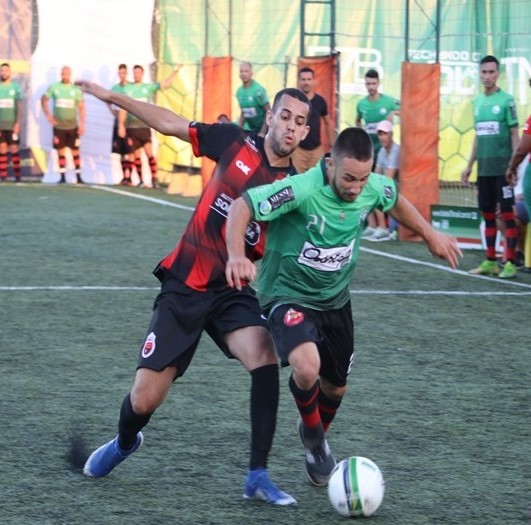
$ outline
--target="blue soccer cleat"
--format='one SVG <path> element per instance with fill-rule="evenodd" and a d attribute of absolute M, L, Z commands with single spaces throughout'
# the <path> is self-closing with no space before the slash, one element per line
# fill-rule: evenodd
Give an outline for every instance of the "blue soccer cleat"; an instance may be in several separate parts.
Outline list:
<path fill-rule="evenodd" d="M 285 506 L 296 505 L 296 501 L 293 497 L 279 489 L 272 481 L 269 476 L 267 469 L 249 470 L 246 480 L 244 497 L 248 499 L 258 500 L 275 505 Z"/>
<path fill-rule="evenodd" d="M 122 451 L 118 445 L 118 437 L 117 437 L 98 448 L 88 458 L 84 466 L 83 473 L 85 476 L 97 478 L 108 475 L 115 467 L 140 448 L 143 442 L 143 434 L 138 432 L 135 444 L 132 448 L 126 451 Z"/>

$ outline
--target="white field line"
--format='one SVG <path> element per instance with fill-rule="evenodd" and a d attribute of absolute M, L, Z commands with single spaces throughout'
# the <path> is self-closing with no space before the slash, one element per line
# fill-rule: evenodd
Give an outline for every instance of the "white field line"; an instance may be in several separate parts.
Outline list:
<path fill-rule="evenodd" d="M 465 277 L 486 280 L 498 284 L 505 284 L 531 290 L 531 285 L 513 280 L 502 280 L 480 275 L 473 275 L 461 270 L 454 270 L 444 265 L 422 261 L 398 255 L 367 248 L 361 246 L 361 251 L 407 263 L 420 265 L 443 271 L 454 273 Z M 411 290 L 407 291 L 379 290 L 349 290 L 352 295 L 428 295 L 479 296 L 530 295 L 531 292 L 497 292 L 493 291 L 481 292 L 433 291 Z M 0 291 L 39 291 L 43 290 L 56 291 L 66 290 L 77 291 L 107 290 L 118 291 L 131 291 L 158 290 L 158 287 L 144 287 L 68 286 L 0 286 Z M 175 203 L 161 199 L 133 193 L 110 187 L 95 185 L 91 185 L 90 188 L 109 192 L 128 197 L 140 199 L 162 205 L 176 208 L 193 212 L 196 208 Z"/>

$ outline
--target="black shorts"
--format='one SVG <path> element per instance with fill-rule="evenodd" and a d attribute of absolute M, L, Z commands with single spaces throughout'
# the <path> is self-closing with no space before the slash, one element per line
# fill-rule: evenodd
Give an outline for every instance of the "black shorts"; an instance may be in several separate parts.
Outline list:
<path fill-rule="evenodd" d="M 137 150 L 142 147 L 146 144 L 152 142 L 151 135 L 151 128 L 126 128 L 126 135 L 129 147 L 133 151 Z"/>
<path fill-rule="evenodd" d="M 287 363 L 290 352 L 299 345 L 306 342 L 313 342 L 317 345 L 321 361 L 319 375 L 327 380 L 335 386 L 345 386 L 352 366 L 354 354 L 354 325 L 352 317 L 351 305 L 350 301 L 339 310 L 320 311 L 290 303 L 280 305 L 273 309 L 268 318 L 269 328 L 279 356 L 283 364 Z"/>
<path fill-rule="evenodd" d="M 138 368 L 147 368 L 159 371 L 171 365 L 178 367 L 177 377 L 183 375 L 188 367 L 197 348 L 202 332 L 206 331 L 221 350 L 230 358 L 234 357 L 225 343 L 223 335 L 237 329 L 250 326 L 262 326 L 267 329 L 267 323 L 261 312 L 254 290 L 247 286 L 241 291 L 227 287 L 205 292 L 199 292 L 170 277 L 166 277 L 162 283 L 161 290 L 155 300 L 152 317 L 138 358 Z"/>
<path fill-rule="evenodd" d="M 118 128 L 114 126 L 113 130 L 112 145 L 112 153 L 123 155 L 127 155 L 131 150 L 126 137 L 120 137 L 118 133 Z"/>
<path fill-rule="evenodd" d="M 17 145 L 21 142 L 17 134 L 16 139 L 13 138 L 13 131 L 11 130 L 0 130 L 0 143 L 5 143 L 9 146 L 13 145 Z"/>
<path fill-rule="evenodd" d="M 512 211 L 514 204 L 514 193 L 513 189 L 507 182 L 504 175 L 498 176 L 490 176 L 478 177 L 477 183 L 478 189 L 478 206 L 481 211 L 486 212 L 497 212 L 497 204 L 499 204 L 501 212 Z"/>
<path fill-rule="evenodd" d="M 79 149 L 79 139 L 78 128 L 70 129 L 61 129 L 53 128 L 53 147 L 58 150 L 67 147 L 71 149 Z"/>

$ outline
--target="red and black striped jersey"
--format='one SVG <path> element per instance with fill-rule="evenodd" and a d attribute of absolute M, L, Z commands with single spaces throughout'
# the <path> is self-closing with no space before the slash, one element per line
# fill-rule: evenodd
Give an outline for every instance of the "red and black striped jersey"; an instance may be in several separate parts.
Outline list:
<path fill-rule="evenodd" d="M 208 124 L 192 122 L 189 128 L 189 134 L 193 150 L 195 156 L 206 156 L 217 162 L 211 179 L 206 186 L 191 218 L 179 242 L 170 254 L 161 261 L 154 273 L 158 276 L 161 269 L 195 290 L 202 291 L 226 285 L 225 268 L 227 259 L 226 238 L 226 220 L 230 204 L 249 188 L 269 183 L 296 173 L 292 164 L 287 168 L 275 168 L 270 165 L 264 150 L 263 137 L 243 131 L 240 127 L 230 124 Z M 266 224 L 253 221 L 248 225 L 246 237 L 246 256 L 254 261 L 262 256 L 264 248 Z"/>

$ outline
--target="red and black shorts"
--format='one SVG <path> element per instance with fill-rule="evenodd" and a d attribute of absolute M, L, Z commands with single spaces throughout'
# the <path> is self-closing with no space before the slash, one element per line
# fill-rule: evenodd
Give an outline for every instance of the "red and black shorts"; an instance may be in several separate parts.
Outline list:
<path fill-rule="evenodd" d="M 53 128 L 53 148 L 59 150 L 65 148 L 69 148 L 73 150 L 79 149 L 79 137 L 78 128 L 70 129 L 63 129 Z"/>
<path fill-rule="evenodd" d="M 227 287 L 203 292 L 197 291 L 170 277 L 166 277 L 162 283 L 161 290 L 155 300 L 152 317 L 138 358 L 138 368 L 148 368 L 159 372 L 168 366 L 178 367 L 177 377 L 183 375 L 191 362 L 202 334 L 205 330 L 220 349 L 230 358 L 234 358 L 225 342 L 225 334 L 240 328 L 251 326 L 262 326 L 267 329 L 267 323 L 261 312 L 255 292 L 252 288 L 246 287 L 241 291 Z"/>
<path fill-rule="evenodd" d="M 302 343 L 313 342 L 317 345 L 321 362 L 319 374 L 335 386 L 345 386 L 352 366 L 354 353 L 354 325 L 350 300 L 346 305 L 337 310 L 321 311 L 291 303 L 282 304 L 274 308 L 268 316 L 269 329 L 274 341 L 279 357 L 285 366 L 288 362 L 288 358 L 291 351 Z"/>
<path fill-rule="evenodd" d="M 151 133 L 151 128 L 126 128 L 126 135 L 129 147 L 133 151 L 137 150 L 141 148 L 146 144 L 152 142 Z"/>

